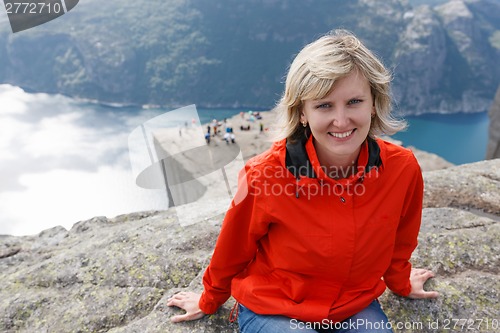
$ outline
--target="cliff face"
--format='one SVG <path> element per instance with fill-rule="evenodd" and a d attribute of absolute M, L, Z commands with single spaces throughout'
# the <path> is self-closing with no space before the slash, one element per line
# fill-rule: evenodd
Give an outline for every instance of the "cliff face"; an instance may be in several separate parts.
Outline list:
<path fill-rule="evenodd" d="M 282 78 L 291 59 L 304 45 L 332 29 L 341 27 L 353 31 L 373 49 L 395 73 L 394 88 L 398 109 L 407 114 L 438 112 L 471 112 L 486 111 L 495 88 L 500 82 L 500 69 L 496 62 L 500 55 L 500 3 L 495 0 L 454 0 L 436 7 L 424 6 L 413 8 L 404 0 L 377 1 L 373 0 L 344 1 L 340 0 L 296 1 L 249 0 L 244 2 L 233 0 L 221 0 L 216 4 L 189 0 L 147 1 L 123 0 L 119 10 L 110 2 L 98 2 L 89 0 L 78 5 L 71 13 L 48 24 L 17 34 L 9 33 L 7 22 L 0 29 L 0 81 L 42 92 L 61 93 L 71 96 L 116 103 L 184 105 L 195 104 L 201 107 L 234 107 L 271 108 L 282 91 Z"/>
<path fill-rule="evenodd" d="M 146 212 L 121 216 L 111 219 L 100 217 L 77 223 L 68 231 L 61 227 L 46 230 L 35 236 L 23 237 L 0 236 L 0 314 L 0 331 L 5 332 L 214 332 L 237 332 L 237 326 L 227 321 L 233 301 L 229 301 L 218 313 L 196 322 L 171 325 L 169 318 L 180 311 L 164 306 L 168 297 L 182 289 L 201 291 L 201 276 L 210 258 L 219 230 L 222 216 L 211 218 L 197 224 L 183 227 L 179 223 L 174 210 L 160 212 Z M 388 292 L 380 299 L 392 322 L 419 323 L 423 325 L 398 332 L 437 332 L 436 328 L 430 325 L 438 320 L 442 324 L 452 318 L 468 318 L 485 319 L 474 327 L 476 332 L 493 332 L 491 322 L 500 312 L 499 296 L 500 238 L 500 159 L 424 173 L 425 185 L 425 206 L 418 248 L 411 259 L 416 267 L 428 267 L 438 274 L 426 287 L 440 292 L 441 296 L 434 300 L 410 300 L 398 297 Z"/>
<path fill-rule="evenodd" d="M 415 106 L 417 110 L 426 110 L 430 104 L 438 107 L 440 99 L 435 93 L 439 87 L 444 75 L 443 70 L 445 63 L 447 52 L 447 39 L 446 32 L 440 23 L 439 18 L 431 8 L 427 6 L 423 6 L 405 14 L 405 18 L 407 22 L 405 31 L 401 34 L 399 46 L 395 53 L 396 63 L 400 64 L 396 70 L 395 85 L 394 90 L 401 103 Z"/>
<path fill-rule="evenodd" d="M 500 48 L 494 37 L 498 32 L 495 24 L 484 24 L 482 18 L 500 14 L 500 7 L 499 3 L 453 0 L 445 4 L 432 8 L 428 6 L 420 6 L 405 13 L 405 29 L 400 35 L 398 46 L 395 50 L 395 94 L 402 106 L 412 105 L 410 113 L 416 114 L 429 112 L 442 113 L 457 111 L 469 112 L 486 111 L 491 102 L 492 86 L 496 87 L 499 74 L 498 66 L 490 67 L 500 56 Z"/>
<path fill-rule="evenodd" d="M 500 158 L 500 85 L 496 93 L 494 100 L 490 108 L 489 113 L 489 121 L 490 119 L 489 128 L 489 137 L 487 149 L 486 159 Z"/>

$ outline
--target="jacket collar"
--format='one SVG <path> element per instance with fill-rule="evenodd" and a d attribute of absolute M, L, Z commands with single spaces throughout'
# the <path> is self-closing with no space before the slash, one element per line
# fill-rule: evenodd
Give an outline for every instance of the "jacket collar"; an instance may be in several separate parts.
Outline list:
<path fill-rule="evenodd" d="M 325 173 L 322 171 L 314 148 L 312 134 L 308 138 L 304 137 L 302 140 L 294 142 L 286 141 L 286 154 L 285 161 L 286 167 L 294 176 L 297 180 L 304 177 L 311 178 L 318 178 L 318 173 L 322 179 Z M 381 151 L 377 141 L 368 136 L 362 146 L 358 160 L 358 166 L 364 166 L 364 174 L 367 174 L 372 168 L 378 168 L 382 165 L 382 161 L 380 151 Z M 358 175 L 358 177 L 362 177 L 362 175 Z"/>

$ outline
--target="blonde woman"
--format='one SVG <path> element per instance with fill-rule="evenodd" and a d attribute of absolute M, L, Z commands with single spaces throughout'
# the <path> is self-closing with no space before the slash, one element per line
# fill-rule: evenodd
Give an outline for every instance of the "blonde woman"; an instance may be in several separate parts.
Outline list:
<path fill-rule="evenodd" d="M 167 305 L 183 308 L 187 313 L 171 318 L 175 322 L 198 319 L 214 312 L 232 295 L 238 302 L 240 332 L 264 332 L 392 332 L 392 328 L 377 299 L 388 287 L 395 293 L 408 298 L 435 298 L 438 292 L 424 290 L 423 285 L 434 274 L 426 269 L 412 269 L 409 259 L 417 244 L 422 209 L 423 183 L 420 168 L 411 151 L 379 139 L 379 134 L 392 134 L 404 128 L 406 124 L 391 117 L 390 75 L 379 60 L 352 34 L 343 30 L 337 30 L 304 47 L 290 66 L 283 96 L 276 108 L 282 117 L 281 132 L 272 148 L 248 162 L 240 177 L 240 187 L 224 220 L 213 256 L 203 278 L 204 290 L 202 294 L 182 292 L 169 299 Z"/>

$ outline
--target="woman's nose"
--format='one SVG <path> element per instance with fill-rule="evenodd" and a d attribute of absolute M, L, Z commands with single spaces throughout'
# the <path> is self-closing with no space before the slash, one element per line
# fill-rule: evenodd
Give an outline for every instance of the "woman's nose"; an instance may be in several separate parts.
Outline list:
<path fill-rule="evenodd" d="M 348 123 L 348 119 L 346 111 L 342 109 L 337 109 L 333 114 L 333 118 L 332 122 L 334 126 L 340 128 L 344 128 Z"/>

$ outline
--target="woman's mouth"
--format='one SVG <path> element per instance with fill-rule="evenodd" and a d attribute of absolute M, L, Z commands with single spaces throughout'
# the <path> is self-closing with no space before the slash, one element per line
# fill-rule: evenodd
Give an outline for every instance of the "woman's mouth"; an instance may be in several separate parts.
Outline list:
<path fill-rule="evenodd" d="M 352 129 L 352 130 L 344 132 L 328 132 L 329 135 L 337 139 L 346 139 L 350 137 L 354 133 L 356 129 Z"/>

